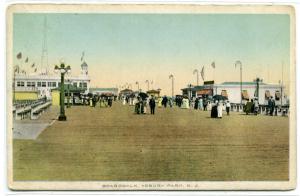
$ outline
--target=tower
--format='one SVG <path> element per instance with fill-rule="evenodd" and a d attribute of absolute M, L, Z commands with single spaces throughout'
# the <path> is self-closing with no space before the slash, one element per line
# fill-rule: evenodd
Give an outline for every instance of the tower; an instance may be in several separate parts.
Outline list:
<path fill-rule="evenodd" d="M 83 63 L 81 65 L 81 74 L 85 76 L 89 75 L 88 74 L 88 66 L 86 62 L 84 60 Z"/>

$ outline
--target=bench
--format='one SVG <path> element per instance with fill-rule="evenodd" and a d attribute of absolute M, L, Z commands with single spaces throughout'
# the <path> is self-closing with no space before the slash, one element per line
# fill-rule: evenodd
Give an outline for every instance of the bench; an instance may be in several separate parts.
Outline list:
<path fill-rule="evenodd" d="M 27 118 L 31 113 L 31 107 L 27 106 L 27 107 L 17 109 L 15 113 L 16 114 L 16 118 L 17 120 L 21 120 Z"/>
<path fill-rule="evenodd" d="M 41 104 L 31 110 L 31 119 L 38 119 L 43 112 L 51 105 L 51 102 L 47 102 L 43 104 Z"/>

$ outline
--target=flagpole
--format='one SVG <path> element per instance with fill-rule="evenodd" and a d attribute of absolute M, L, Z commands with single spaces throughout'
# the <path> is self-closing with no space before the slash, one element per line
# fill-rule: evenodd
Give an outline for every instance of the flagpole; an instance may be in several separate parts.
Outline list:
<path fill-rule="evenodd" d="M 242 108 L 242 65 L 241 61 L 236 61 L 235 66 L 236 68 L 236 66 L 240 66 L 240 86 L 241 96 L 240 94 L 241 98 L 240 103 Z"/>

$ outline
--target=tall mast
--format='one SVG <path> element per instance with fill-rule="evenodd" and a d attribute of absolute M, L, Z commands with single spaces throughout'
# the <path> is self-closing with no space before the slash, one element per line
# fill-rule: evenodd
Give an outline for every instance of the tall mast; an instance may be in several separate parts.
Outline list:
<path fill-rule="evenodd" d="M 44 20 L 43 33 L 43 37 L 42 49 L 41 60 L 41 74 L 48 74 L 48 56 L 47 39 L 47 18 L 45 15 Z"/>

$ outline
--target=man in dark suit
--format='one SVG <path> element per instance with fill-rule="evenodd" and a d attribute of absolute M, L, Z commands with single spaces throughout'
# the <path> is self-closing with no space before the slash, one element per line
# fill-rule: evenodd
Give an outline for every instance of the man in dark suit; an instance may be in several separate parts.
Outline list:
<path fill-rule="evenodd" d="M 149 101 L 150 111 L 151 109 L 151 114 L 153 114 L 154 116 L 155 110 L 155 104 L 156 106 L 155 100 L 153 95 L 152 95 Z"/>

